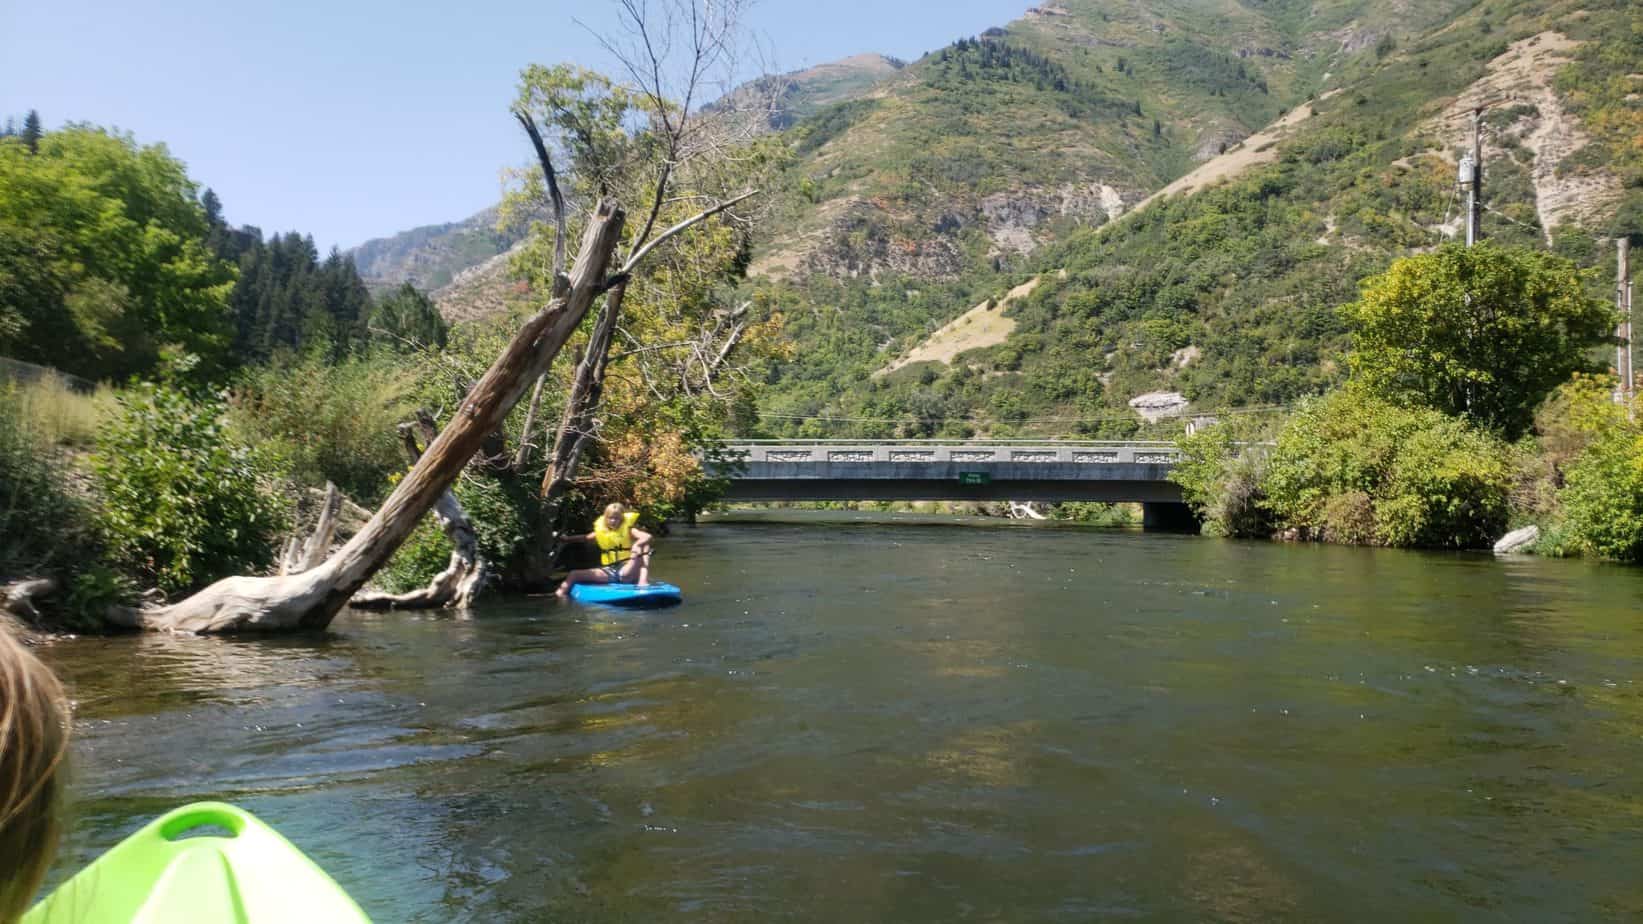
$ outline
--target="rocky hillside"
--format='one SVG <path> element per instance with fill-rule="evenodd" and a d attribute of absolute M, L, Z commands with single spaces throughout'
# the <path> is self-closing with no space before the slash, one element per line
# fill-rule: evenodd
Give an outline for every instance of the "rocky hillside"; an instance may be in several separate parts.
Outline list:
<path fill-rule="evenodd" d="M 374 290 L 387 289 L 408 282 L 425 291 L 433 291 L 449 285 L 460 273 L 508 250 L 518 239 L 517 234 L 497 230 L 497 209 L 488 208 L 462 221 L 419 227 L 384 238 L 370 240 L 348 251 L 363 279 Z"/>
<path fill-rule="evenodd" d="M 1470 4 L 1460 0 L 1415 5 L 1389 0 L 1313 4 L 1064 0 L 1035 8 L 1020 20 L 928 55 L 859 98 L 822 109 L 794 130 L 801 159 L 791 206 L 755 264 L 766 276 L 820 272 L 840 278 L 889 271 L 953 280 L 980 263 L 1003 267 L 1073 227 L 1106 222 L 1197 165 L 1214 158 L 1313 95 L 1351 78 L 1367 58 Z"/>
<path fill-rule="evenodd" d="M 1175 20 L 1139 16 L 1120 30 L 1091 32 L 1103 14 L 1093 6 L 1049 6 L 980 42 L 1043 48 L 1050 63 L 1106 56 L 1078 73 L 1085 98 L 1122 92 L 1112 75 L 1135 72 L 1141 113 L 1160 113 L 1156 137 L 1145 137 L 1132 111 L 1082 125 L 1059 120 L 1037 87 L 983 76 L 970 42 L 917 62 L 875 99 L 853 105 L 867 113 L 806 162 L 833 167 L 801 178 L 822 191 L 761 256 L 764 298 L 781 307 L 799 347 L 766 396 L 769 430 L 803 435 L 1129 434 L 1140 425 L 1129 400 L 1152 391 L 1180 392 L 1197 408 L 1283 404 L 1336 380 L 1346 337 L 1335 308 L 1355 297 L 1357 282 L 1402 254 L 1433 246 L 1460 230 L 1455 168 L 1473 106 L 1486 103 L 1487 234 L 1498 241 L 1551 248 L 1594 268 L 1594 292 L 1612 271 L 1611 234 L 1643 230 L 1643 8 L 1628 4 L 1522 2 L 1416 10 L 1374 3 L 1297 6 L 1291 19 L 1264 4 L 1216 5 L 1225 41 L 1196 41 L 1184 24 L 1209 4 L 1171 4 Z M 913 104 L 940 75 L 944 54 L 971 74 L 946 101 L 1012 96 L 1017 122 L 1037 122 L 1030 138 L 1017 138 L 999 111 L 971 103 L 927 153 L 969 150 L 947 168 L 990 157 L 987 168 L 965 182 L 923 169 L 897 140 L 929 112 Z M 1079 186 L 1117 190 L 1123 206 L 1103 214 L 1075 196 Z M 964 307 L 993 304 L 1035 279 L 1039 284 L 997 315 Z M 794 130 L 801 136 L 826 118 L 825 111 Z M 874 124 L 885 107 L 900 107 L 900 115 Z M 931 185 L 922 197 L 909 175 Z M 1034 138 L 1053 138 L 1034 156 Z M 1242 68 L 1212 66 L 1232 56 Z"/>
<path fill-rule="evenodd" d="M 1488 235 L 1500 240 L 1553 248 L 1601 271 L 1611 233 L 1643 227 L 1643 6 L 1624 0 L 1313 0 L 1059 0 L 905 65 L 868 55 L 782 77 L 769 127 L 786 133 L 795 155 L 752 265 L 756 303 L 781 312 L 797 348 L 771 375 L 765 403 L 771 432 L 808 434 L 1131 433 L 1137 424 L 1128 401 L 1142 392 L 1179 391 L 1200 408 L 1283 403 L 1334 380 L 1344 336 L 1334 308 L 1354 296 L 1357 281 L 1404 252 L 1435 245 L 1458 231 L 1455 167 L 1471 107 L 1487 103 Z M 499 260 L 450 283 L 440 298 L 454 316 L 492 311 L 509 286 Z M 407 247 L 397 264 L 458 266 L 457 245 L 430 259 Z M 468 265 L 502 249 L 475 248 Z"/>
<path fill-rule="evenodd" d="M 781 131 L 792 127 L 823 108 L 867 95 L 879 84 L 896 75 L 904 66 L 904 62 L 874 53 L 865 53 L 808 68 L 757 80 L 738 88 L 705 108 L 709 110 L 733 110 L 754 113 L 762 117 L 762 128 L 769 131 Z"/>

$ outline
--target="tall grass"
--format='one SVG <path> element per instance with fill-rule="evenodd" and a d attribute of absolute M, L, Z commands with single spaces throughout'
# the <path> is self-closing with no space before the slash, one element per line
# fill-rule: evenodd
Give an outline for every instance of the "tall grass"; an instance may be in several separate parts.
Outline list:
<path fill-rule="evenodd" d="M 0 390 L 6 393 L 7 411 L 43 452 L 58 448 L 81 449 L 93 445 L 101 424 L 107 420 L 109 409 L 115 404 L 113 394 L 105 388 L 89 393 L 71 388 L 62 380 L 53 376 L 44 376 L 32 381 L 0 384 Z"/>
<path fill-rule="evenodd" d="M 71 492 L 61 453 L 57 448 L 59 438 L 72 432 L 63 422 L 79 419 L 77 415 L 63 411 L 72 403 L 50 401 L 51 392 L 39 392 L 34 385 L 6 385 L 0 385 L 0 583 L 11 579 L 52 574 L 67 566 L 93 542 L 85 503 Z"/>
<path fill-rule="evenodd" d="M 404 463 L 395 425 L 409 418 L 415 406 L 413 391 L 418 379 L 396 355 L 385 352 L 347 359 L 334 364 L 315 356 L 283 359 L 248 371 L 230 401 L 229 419 L 241 440 L 278 456 L 298 484 L 318 485 L 330 480 L 355 501 L 370 507 L 387 492 L 389 475 L 402 470 Z"/>

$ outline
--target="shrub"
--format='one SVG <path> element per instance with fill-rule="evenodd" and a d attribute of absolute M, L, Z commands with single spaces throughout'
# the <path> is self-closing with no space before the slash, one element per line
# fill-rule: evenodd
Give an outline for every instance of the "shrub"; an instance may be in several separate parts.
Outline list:
<path fill-rule="evenodd" d="M 390 351 L 330 363 L 318 353 L 285 358 L 249 372 L 231 399 L 230 417 L 238 435 L 280 457 L 296 481 L 315 486 L 331 480 L 349 497 L 367 506 L 377 503 L 385 493 L 389 476 L 403 467 L 403 455 L 394 426 L 409 417 L 414 408 L 411 397 L 414 380 L 409 368 Z"/>
<path fill-rule="evenodd" d="M 453 490 L 475 529 L 481 556 L 494 573 L 508 573 L 510 565 L 531 540 L 530 519 L 537 502 L 532 486 L 516 479 L 469 474 L 461 478 Z M 375 578 L 376 585 L 391 593 L 401 593 L 422 587 L 447 566 L 454 547 L 433 516 L 428 515 Z"/>
<path fill-rule="evenodd" d="M 423 520 L 399 548 L 391 559 L 373 578 L 374 585 L 389 593 L 403 593 L 426 586 L 430 580 L 447 566 L 454 547 L 432 516 L 425 516 Z"/>
<path fill-rule="evenodd" d="M 1139 525 L 1138 509 L 1137 505 L 1127 504 L 1112 504 L 1096 502 L 1064 502 L 1054 506 L 1050 511 L 1052 519 L 1110 528 L 1125 528 Z"/>
<path fill-rule="evenodd" d="M 1439 411 L 1400 407 L 1356 389 L 1344 389 L 1304 403 L 1277 436 L 1262 483 L 1266 506 L 1283 526 L 1297 528 L 1323 539 L 1397 546 L 1474 548 L 1489 545 L 1506 525 L 1513 473 L 1510 448 L 1499 440 Z"/>
<path fill-rule="evenodd" d="M 1560 495 L 1566 517 L 1564 526 L 1573 545 L 1603 557 L 1630 562 L 1643 561 L 1643 439 L 1632 427 L 1614 427 L 1601 434 L 1568 469 L 1565 488 Z"/>
<path fill-rule="evenodd" d="M 1183 498 L 1204 519 L 1204 531 L 1212 535 L 1249 538 L 1269 536 L 1274 530 L 1274 520 L 1265 503 L 1265 494 L 1262 486 L 1268 453 L 1260 423 L 1244 418 L 1202 429 L 1178 441 L 1183 456 L 1170 475 L 1182 488 Z"/>
<path fill-rule="evenodd" d="M 187 591 L 226 575 L 259 569 L 270 561 L 273 540 L 283 523 L 282 508 L 268 488 L 274 469 L 267 455 L 232 440 L 226 430 L 224 404 L 213 400 L 196 400 L 169 386 L 139 385 L 120 397 L 118 413 L 100 438 L 92 466 L 101 502 L 100 529 L 116 562 L 168 592 Z"/>

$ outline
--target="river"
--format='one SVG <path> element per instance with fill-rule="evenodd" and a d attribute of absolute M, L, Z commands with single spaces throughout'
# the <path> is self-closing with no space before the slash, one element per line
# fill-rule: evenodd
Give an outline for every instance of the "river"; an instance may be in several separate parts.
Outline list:
<path fill-rule="evenodd" d="M 1379 919 L 1571 921 L 1643 917 L 1643 571 L 1575 562 L 1251 543 L 1053 526 L 840 513 L 745 517 L 678 531 L 658 548 L 657 574 L 686 588 L 682 608 L 634 615 L 533 598 L 489 599 L 473 614 L 345 614 L 323 638 L 230 641 L 152 637 L 63 640 L 46 649 L 78 700 L 71 829 L 57 876 L 86 862 L 144 820 L 186 801 L 220 797 L 259 814 L 316 859 L 379 921 L 1079 921 L 1092 919 L 1341 921 Z"/>

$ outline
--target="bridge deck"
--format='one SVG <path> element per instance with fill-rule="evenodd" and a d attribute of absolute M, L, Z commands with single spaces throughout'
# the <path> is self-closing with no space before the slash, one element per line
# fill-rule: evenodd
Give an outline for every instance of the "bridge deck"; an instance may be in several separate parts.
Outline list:
<path fill-rule="evenodd" d="M 751 441 L 724 444 L 707 466 L 730 480 L 726 499 L 752 501 L 809 500 L 1005 500 L 1049 502 L 1075 500 L 1179 505 L 1182 494 L 1168 476 L 1179 455 L 1173 444 L 1064 441 L 970 441 Z"/>

